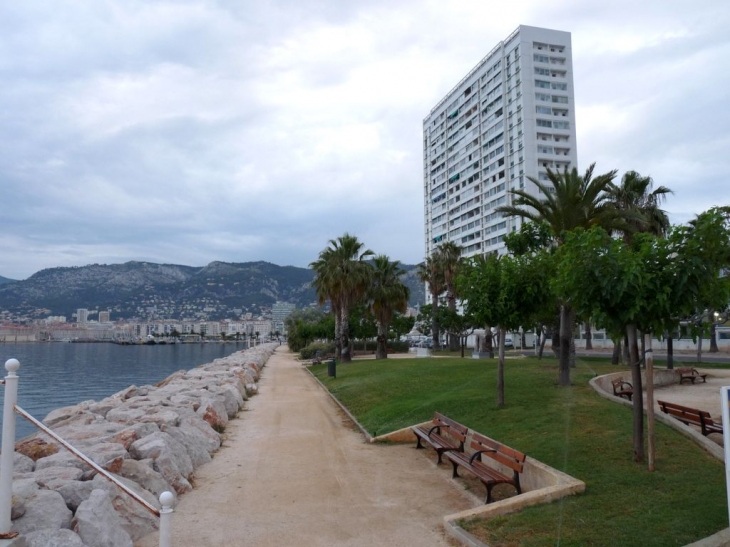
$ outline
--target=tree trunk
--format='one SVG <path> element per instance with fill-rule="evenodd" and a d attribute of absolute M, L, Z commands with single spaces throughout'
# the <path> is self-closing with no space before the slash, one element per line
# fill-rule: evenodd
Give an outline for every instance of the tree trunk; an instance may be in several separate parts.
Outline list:
<path fill-rule="evenodd" d="M 590 321 L 586 321 L 584 325 L 585 327 L 585 349 L 588 350 L 593 350 L 592 341 L 592 334 L 591 325 Z"/>
<path fill-rule="evenodd" d="M 647 418 L 648 450 L 648 467 L 649 471 L 655 471 L 655 426 L 654 405 L 653 364 L 652 333 L 646 333 L 642 336 L 644 351 L 644 360 L 646 372 L 646 396 Z"/>
<path fill-rule="evenodd" d="M 333 307 L 333 312 L 335 319 L 335 357 L 336 361 L 341 361 L 342 355 L 342 336 L 340 310 Z"/>
<path fill-rule="evenodd" d="M 547 332 L 543 332 L 541 338 L 541 339 L 538 356 L 538 360 L 541 360 L 543 356 L 544 350 L 544 349 L 548 336 L 549 333 L 551 337 L 551 331 Z"/>
<path fill-rule="evenodd" d="M 637 330 L 635 325 L 627 325 L 627 338 L 629 339 L 630 357 L 630 363 L 632 375 L 632 380 L 634 396 L 632 397 L 633 417 L 633 445 L 634 461 L 639 463 L 644 461 L 644 421 L 641 370 L 639 364 L 639 360 L 637 340 Z"/>
<path fill-rule="evenodd" d="M 718 353 L 719 349 L 718 348 L 716 337 L 716 323 L 713 322 L 711 323 L 710 334 L 710 344 L 709 353 Z"/>
<path fill-rule="evenodd" d="M 574 312 L 568 304 L 561 305 L 560 322 L 560 345 L 559 368 L 559 385 L 562 387 L 570 386 L 570 353 L 571 339 L 573 339 L 573 322 Z"/>
<path fill-rule="evenodd" d="M 623 363 L 628 364 L 629 364 L 630 367 L 630 349 L 629 345 L 628 336 L 624 335 L 623 356 Z"/>
<path fill-rule="evenodd" d="M 667 339 L 667 369 L 673 369 L 673 333 L 669 331 Z"/>
<path fill-rule="evenodd" d="M 382 323 L 378 323 L 377 328 L 378 332 L 377 333 L 376 355 L 375 356 L 376 359 L 387 359 L 387 336 L 388 328 L 387 324 Z"/>
<path fill-rule="evenodd" d="M 622 351 L 621 337 L 612 339 L 614 344 L 611 362 L 612 365 L 619 365 L 621 361 Z"/>
<path fill-rule="evenodd" d="M 487 352 L 490 359 L 494 358 L 493 336 L 490 325 L 485 325 L 485 334 L 484 343 L 485 351 Z"/>
<path fill-rule="evenodd" d="M 432 293 L 432 328 L 433 350 L 440 350 L 440 329 L 437 318 L 438 308 L 438 295 Z"/>
<path fill-rule="evenodd" d="M 551 348 L 556 358 L 560 359 L 560 327 L 556 328 L 558 329 L 553 329 L 551 333 Z"/>
<path fill-rule="evenodd" d="M 570 368 L 576 368 L 576 355 L 575 338 L 574 334 L 571 333 L 569 349 L 569 364 Z M 574 312 L 573 315 L 574 318 Z"/>
<path fill-rule="evenodd" d="M 351 343 L 349 329 L 349 307 L 346 305 L 341 305 L 341 322 L 341 363 L 348 363 L 352 361 L 351 348 Z"/>
<path fill-rule="evenodd" d="M 506 333 L 506 329 L 499 327 L 499 349 L 498 353 L 499 357 L 498 362 L 497 395 L 497 407 L 505 407 L 504 375 L 505 349 L 504 341 Z"/>
<path fill-rule="evenodd" d="M 465 337 L 460 337 L 460 344 L 461 354 L 461 358 L 465 358 L 464 357 L 466 342 L 467 337 L 463 336 Z"/>
<path fill-rule="evenodd" d="M 640 333 L 641 353 L 640 353 L 642 364 L 642 368 L 646 369 L 646 362 L 645 358 L 646 354 L 646 348 L 645 337 L 643 332 Z"/>
<path fill-rule="evenodd" d="M 701 329 L 700 328 L 700 332 L 698 336 L 697 347 L 697 362 L 700 363 L 702 362 L 702 343 L 703 333 Z"/>

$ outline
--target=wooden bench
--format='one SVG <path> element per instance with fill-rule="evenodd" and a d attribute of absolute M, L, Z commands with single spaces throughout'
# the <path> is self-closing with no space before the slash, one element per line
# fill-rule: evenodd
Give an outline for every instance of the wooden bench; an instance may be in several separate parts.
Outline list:
<path fill-rule="evenodd" d="M 723 434 L 723 428 L 722 424 L 715 423 L 710 416 L 709 412 L 680 405 L 664 401 L 657 401 L 662 411 L 667 414 L 688 425 L 692 425 L 699 426 L 703 435 L 706 436 L 711 433 L 718 433 Z"/>
<path fill-rule="evenodd" d="M 706 378 L 707 374 L 700 373 L 698 370 L 693 367 L 682 367 L 676 369 L 680 376 L 680 385 L 686 380 L 694 384 L 696 380 L 701 378 L 704 383 L 706 383 Z"/>
<path fill-rule="evenodd" d="M 613 389 L 614 396 L 627 398 L 630 402 L 632 400 L 633 392 L 633 388 L 632 384 L 628 382 L 621 379 L 617 379 L 612 381 Z"/>
<path fill-rule="evenodd" d="M 411 428 L 417 437 L 417 449 L 426 448 L 421 444 L 422 440 L 426 442 L 436 450 L 438 457 L 438 463 L 442 463 L 442 456 L 444 452 L 455 451 L 463 451 L 466 438 L 468 432 L 468 428 L 435 411 L 431 425 L 415 426 Z"/>
<path fill-rule="evenodd" d="M 517 494 L 521 494 L 520 477 L 525 459 L 525 455 L 492 439 L 478 433 L 472 432 L 470 447 L 474 451 L 470 454 L 463 452 L 448 452 L 446 455 L 453 465 L 453 478 L 459 477 L 457 470 L 459 466 L 465 469 L 474 475 L 485 485 L 487 492 L 485 503 L 489 504 L 492 500 L 492 488 L 499 484 L 511 484 L 516 488 Z M 512 477 L 508 476 L 483 462 L 483 455 L 512 470 Z"/>

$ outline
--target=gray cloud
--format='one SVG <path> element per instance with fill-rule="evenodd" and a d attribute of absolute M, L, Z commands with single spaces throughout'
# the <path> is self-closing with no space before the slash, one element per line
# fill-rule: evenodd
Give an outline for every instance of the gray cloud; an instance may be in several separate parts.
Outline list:
<path fill-rule="evenodd" d="M 420 261 L 424 253 L 421 122 L 431 107 L 497 43 L 521 23 L 572 31 L 581 165 L 597 161 L 599 171 L 635 169 L 676 190 L 666 206 L 678 223 L 709 207 L 729 201 L 722 190 L 729 166 L 726 95 L 730 77 L 722 69 L 730 53 L 728 9 L 719 0 L 694 5 L 662 1 L 642 3 L 525 2 L 496 9 L 488 3 L 455 0 L 447 7 L 432 0 L 338 2 L 333 0 L 268 2 L 186 1 L 148 2 L 79 2 L 59 8 L 52 3 L 8 3 L 0 7 L 0 247 L 0 275 L 22 279 L 45 267 L 137 260 L 202 265 L 213 260 L 235 261 L 260 260 L 303 266 L 314 260 L 329 239 L 348 231 L 359 236 L 369 248 L 409 263 Z"/>

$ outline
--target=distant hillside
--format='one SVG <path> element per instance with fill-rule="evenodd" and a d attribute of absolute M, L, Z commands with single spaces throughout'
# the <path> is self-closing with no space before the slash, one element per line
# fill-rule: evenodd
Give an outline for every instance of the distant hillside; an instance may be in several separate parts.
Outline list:
<path fill-rule="evenodd" d="M 2 285 L 8 283 L 13 283 L 17 281 L 12 279 L 11 279 L 0 276 L 0 285 Z"/>
<path fill-rule="evenodd" d="M 40 271 L 25 280 L 0 284 L 0 311 L 7 311 L 17 318 L 32 319 L 64 314 L 70 320 L 79 307 L 91 310 L 90 319 L 94 319 L 94 310 L 111 310 L 113 319 L 137 317 L 142 318 L 187 319 L 210 320 L 236 317 L 245 312 L 260 314 L 277 301 L 293 302 L 299 307 L 306 307 L 316 302 L 316 295 L 311 286 L 313 272 L 309 269 L 290 266 L 281 266 L 262 261 L 242 263 L 213 262 L 204 267 L 134 262 L 112 265 L 95 264 L 83 267 L 53 268 Z M 423 301 L 423 284 L 415 277 L 414 266 L 403 266 L 408 271 L 403 280 L 411 287 L 413 303 Z"/>

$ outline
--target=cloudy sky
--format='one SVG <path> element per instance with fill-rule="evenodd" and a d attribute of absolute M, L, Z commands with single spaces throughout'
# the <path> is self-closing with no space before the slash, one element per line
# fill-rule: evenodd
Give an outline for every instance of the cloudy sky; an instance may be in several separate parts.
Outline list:
<path fill-rule="evenodd" d="M 587 1 L 567 0 L 504 2 L 429 0 L 367 1 L 317 0 L 217 1 L 87 0 L 47 2 L 39 1 L 0 3 L 0 275 L 21 280 L 44 268 L 139 260 L 202 266 L 214 260 L 237 262 L 262 260 L 305 267 L 331 239 L 349 230 L 370 248 L 410 264 L 423 259 L 422 121 L 428 112 L 492 47 L 522 23 L 572 32 L 576 94 L 579 168 L 596 161 L 598 172 L 635 169 L 676 191 L 666 205 L 674 222 L 683 222 L 713 205 L 730 203 L 730 12 L 726 0 Z"/>

